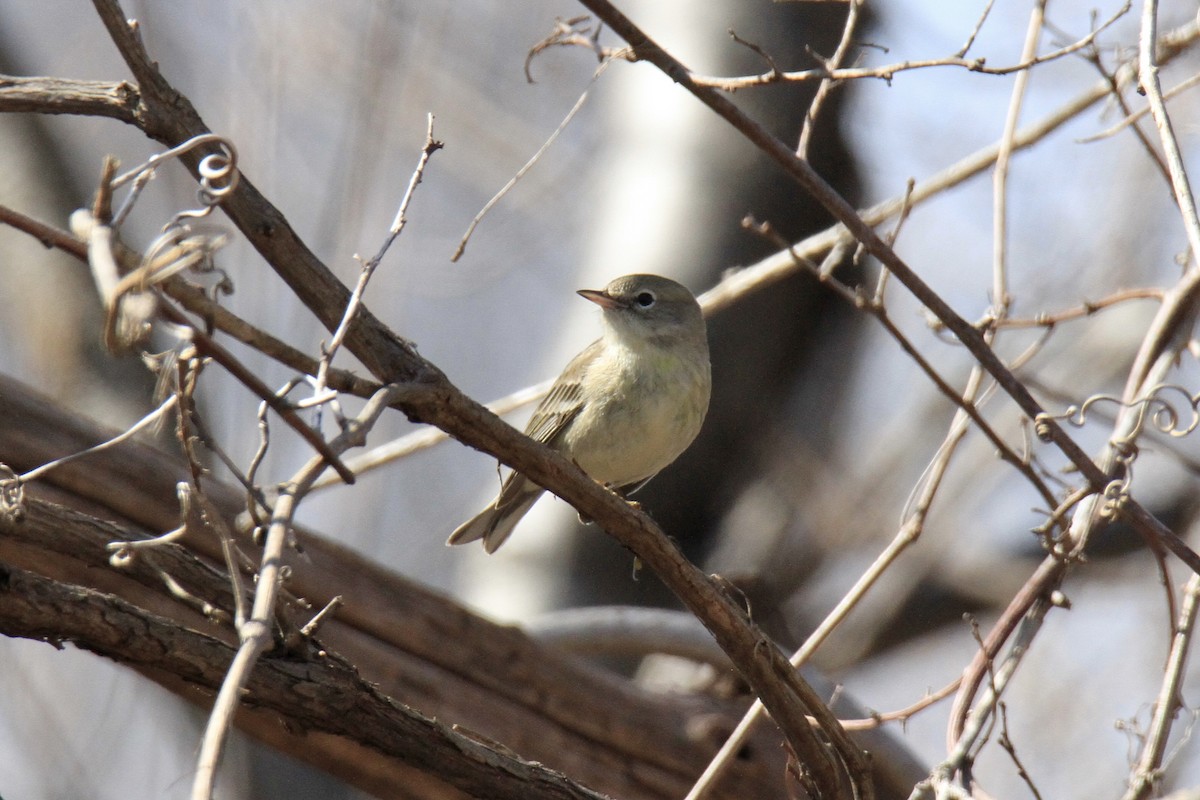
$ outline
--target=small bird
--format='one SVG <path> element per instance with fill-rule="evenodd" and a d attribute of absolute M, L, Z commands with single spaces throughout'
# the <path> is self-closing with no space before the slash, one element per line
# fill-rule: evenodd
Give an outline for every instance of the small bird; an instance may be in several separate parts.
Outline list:
<path fill-rule="evenodd" d="M 569 457 L 593 479 L 627 496 L 677 458 L 692 442 L 701 428 L 710 400 L 711 372 L 706 329 L 700 306 L 689 290 L 673 280 L 650 274 L 635 274 L 616 278 L 602 290 L 579 290 L 578 294 L 602 308 L 604 334 L 570 361 L 535 411 L 524 433 Z M 494 503 L 452 532 L 446 544 L 457 545 L 482 539 L 485 551 L 494 553 L 545 490 L 515 470 L 506 478 Z"/>

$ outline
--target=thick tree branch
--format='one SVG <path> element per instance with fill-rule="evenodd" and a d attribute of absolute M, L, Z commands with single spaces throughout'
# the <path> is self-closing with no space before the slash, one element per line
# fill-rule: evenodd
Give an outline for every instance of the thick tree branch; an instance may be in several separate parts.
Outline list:
<path fill-rule="evenodd" d="M 680 735 L 705 718 L 720 727 L 733 725 L 735 709 L 701 696 L 661 696 L 545 649 L 514 628 L 491 624 L 435 593 L 384 570 L 330 541 L 304 530 L 296 532 L 306 555 L 293 563 L 287 590 L 318 608 L 340 593 L 345 599 L 336 616 L 321 628 L 321 640 L 351 662 L 385 694 L 439 719 L 456 722 L 602 790 L 624 798 L 665 798 L 681 796 L 717 744 L 705 738 Z M 196 551 L 214 563 L 223 562 L 220 541 L 206 535 L 186 534 L 181 546 L 160 547 L 121 570 L 111 568 L 107 543 L 139 538 L 138 530 L 94 518 L 126 519 L 145 531 L 169 530 L 179 524 L 175 485 L 186 478 L 187 468 L 179 459 L 133 441 L 55 468 L 31 486 L 23 522 L 0 524 L 0 560 L 57 579 L 120 595 L 151 612 L 235 641 L 230 628 L 214 626 L 190 604 L 167 595 L 162 576 L 167 573 L 189 592 L 228 612 L 232 607 L 228 577 L 190 555 Z M 0 459 L 19 472 L 105 440 L 115 433 L 55 408 L 53 403 L 0 375 Z M 364 788 L 391 795 L 400 783 L 390 765 L 338 758 L 336 740 L 285 737 L 273 722 L 255 725 L 252 731 Z M 754 755 L 738 760 L 736 786 L 763 796 L 777 792 L 782 767 L 774 731 L 753 745 Z M 229 487 L 206 481 L 205 494 L 231 526 L 244 552 L 255 552 L 249 535 L 234 525 L 245 498 Z M 88 511 L 86 515 L 36 500 L 45 495 Z M 362 781 L 383 774 L 376 783 L 364 786 Z"/>
<path fill-rule="evenodd" d="M 292 724 L 353 739 L 439 775 L 471 796 L 502 798 L 542 798 L 560 800 L 603 797 L 542 766 L 502 754 L 487 745 L 455 731 L 384 696 L 349 664 L 327 654 L 303 660 L 263 659 L 247 682 L 244 703 L 283 714 Z M 219 687 L 235 651 L 229 644 L 148 613 L 115 596 L 55 581 L 0 563 L 0 626 L 7 635 L 47 641 L 60 647 L 64 641 L 142 670 L 165 671 L 210 690 Z"/>

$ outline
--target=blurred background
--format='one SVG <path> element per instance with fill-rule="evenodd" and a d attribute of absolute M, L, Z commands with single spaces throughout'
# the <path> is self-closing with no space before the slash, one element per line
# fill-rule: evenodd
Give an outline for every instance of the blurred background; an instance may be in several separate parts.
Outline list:
<path fill-rule="evenodd" d="M 366 304 L 470 395 L 485 402 L 554 376 L 600 330 L 597 313 L 573 293 L 630 272 L 661 272 L 700 292 L 777 249 L 740 226 L 750 213 L 794 241 L 828 226 L 831 220 L 736 133 L 649 65 L 614 63 L 594 85 L 595 57 L 580 48 L 550 48 L 522 72 L 527 51 L 582 8 L 564 0 L 506 4 L 361 1 L 124 3 L 168 79 L 192 100 L 210 127 L 237 143 L 242 171 L 281 209 L 314 252 L 349 284 L 382 242 L 421 149 L 428 112 L 445 147 L 434 156 L 409 210 L 409 224 L 371 283 Z M 715 385 L 711 414 L 697 443 L 638 496 L 645 507 L 706 571 L 719 572 L 745 592 L 755 617 L 787 649 L 799 644 L 896 533 L 908 498 L 948 430 L 954 409 L 878 326 L 802 275 L 750 293 L 709 320 Z M 499 554 L 442 546 L 447 534 L 494 495 L 499 481 L 491 458 L 449 442 L 307 500 L 300 521 L 499 620 L 525 624 L 556 608 L 616 604 L 675 607 L 670 595 L 620 547 L 553 497 L 542 500 Z M 957 677 L 976 649 L 964 612 L 988 626 L 1040 561 L 1041 498 L 973 432 L 956 455 L 923 535 L 819 653 L 816 664 L 867 708 L 902 708 Z M 1043 797 L 1119 795 L 1155 698 L 1170 638 L 1157 568 L 1135 535 L 1115 525 L 1064 587 L 1073 609 L 1053 612 L 1007 697 L 1009 734 Z M 1101 103 L 1014 160 L 1008 189 L 1008 264 L 1013 317 L 1052 313 L 1132 287 L 1171 285 L 1187 243 L 1166 182 L 1129 131 L 1084 143 L 1122 117 Z M 187 796 L 203 714 L 137 676 L 77 651 L 0 638 L 0 793 L 10 798 Z M 822 111 L 810 157 L 817 170 L 859 207 L 883 200 L 1000 138 L 1015 79 L 941 67 L 841 87 Z M 148 412 L 152 379 L 135 358 L 112 359 L 99 346 L 101 310 L 81 265 L 12 230 L 0 229 L 0 369 L 94 419 L 124 427 Z M 717 76 L 766 72 L 763 57 L 730 39 L 730 28 L 788 69 L 807 68 L 836 47 L 845 10 L 839 3 L 627 1 L 620 7 L 694 71 Z M 64 228 L 70 211 L 89 202 L 105 153 L 131 167 L 158 150 L 137 132 L 109 120 L 0 115 L 0 203 Z M 897 237 L 898 252 L 967 319 L 979 319 L 992 305 L 993 189 L 986 173 L 916 208 Z M 1020 375 L 1050 409 L 1120 389 L 1156 305 L 1139 300 L 1059 327 Z M 0 72 L 116 81 L 129 75 L 92 10 L 81 5 L 52 17 L 30 0 L 0 0 Z M 868 66 L 951 55 L 964 45 L 986 4 L 901 0 L 869 7 L 855 53 Z M 327 336 L 238 237 L 218 258 L 236 286 L 229 308 L 311 354 Z M 1158 437 L 1144 443 L 1134 494 L 1193 543 L 1195 442 Z M 222 774 L 222 796 L 356 797 L 237 737 Z M 243 465 L 255 450 L 255 398 L 210 369 L 203 400 L 211 429 Z M 1021 121 L 1039 120 L 1103 79 L 1095 65 L 1073 56 L 1033 70 Z M 956 387 L 964 383 L 972 361 L 929 327 L 920 307 L 895 285 L 886 296 L 891 317 Z M 123 232 L 127 242 L 144 246 L 176 210 L 194 204 L 194 184 L 178 165 L 163 169 Z M 739 91 L 732 99 L 794 145 L 813 89 L 780 85 Z M 994 66 L 1018 62 L 1032 3 L 997 3 L 969 52 Z M 537 165 L 481 223 L 457 264 L 449 259 L 472 218 L 531 156 L 590 85 L 589 101 Z M 1050 2 L 1042 51 L 1076 40 L 1120 3 Z M 946 702 L 905 725 L 901 738 L 930 765 L 945 757 Z M 1022 796 L 1022 782 L 1007 755 L 992 745 L 979 756 L 977 775 L 998 796 Z M 1128 14 L 1100 38 L 1106 67 L 1135 51 L 1138 19 Z M 1165 787 L 1200 783 L 1200 750 L 1181 739 L 1166 774 Z M 279 481 L 296 470 L 307 451 L 280 436 L 261 473 Z M 996 396 L 984 411 L 1016 448 L 1027 438 L 1011 405 Z M 1185 92 L 1171 106 L 1186 154 L 1195 155 L 1196 101 Z M 1001 334 L 996 349 L 1011 359 L 1043 334 L 1029 328 Z M 1093 453 L 1102 448 L 1109 422 L 1100 415 L 1075 435 Z M 231 344 L 272 386 L 292 374 Z M 1195 17 L 1194 3 L 1162 3 L 1163 30 Z M 376 443 L 415 429 L 395 414 L 376 428 Z M 868 261 L 838 273 L 873 289 L 877 269 Z M 1163 71 L 1168 88 L 1196 72 L 1194 57 Z M 1198 371 L 1189 358 L 1173 379 L 1194 391 Z M 1048 471 L 1063 467 L 1052 451 L 1036 450 Z"/>

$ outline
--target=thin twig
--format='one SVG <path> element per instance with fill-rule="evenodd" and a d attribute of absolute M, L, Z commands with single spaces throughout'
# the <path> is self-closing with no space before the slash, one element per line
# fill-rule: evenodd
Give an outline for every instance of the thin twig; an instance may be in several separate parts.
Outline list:
<path fill-rule="evenodd" d="M 1172 187 L 1183 222 L 1189 244 L 1194 258 L 1200 258 L 1200 222 L 1190 184 L 1178 143 L 1162 94 L 1156 50 L 1158 45 L 1157 22 L 1157 0 L 1144 0 L 1139 41 L 1139 84 L 1146 96 L 1151 113 L 1157 126 L 1171 176 Z"/>
<path fill-rule="evenodd" d="M 1035 800 L 1044 800 L 1042 795 L 1024 764 L 1017 754 L 1015 744 L 1010 738 L 1007 713 L 1007 704 L 1000 702 L 998 706 L 1001 732 L 996 742 L 1008 754 L 1016 769 L 1018 775 L 1026 785 Z"/>
<path fill-rule="evenodd" d="M 1085 301 L 1081 305 L 1055 312 L 1044 312 L 1029 318 L 1008 318 L 995 321 L 995 328 L 1000 329 L 1053 328 L 1062 323 L 1092 316 L 1098 312 L 1132 300 L 1147 299 L 1162 301 L 1165 293 L 1163 289 L 1155 287 L 1122 290 L 1095 301 Z"/>
<path fill-rule="evenodd" d="M 991 678 L 990 684 L 976 703 L 964 726 L 964 732 L 951 750 L 947 758 L 935 771 L 951 774 L 960 769 L 970 759 L 972 750 L 986 726 L 991 724 L 995 707 L 1019 666 L 1052 605 L 1047 598 L 1039 598 L 1030 608 L 1018 627 L 1005 659 L 997 668 L 990 668 L 994 655 L 987 656 Z"/>
<path fill-rule="evenodd" d="M 315 615 L 300 629 L 300 633 L 306 637 L 314 637 L 324 623 L 333 618 L 337 610 L 343 603 L 343 595 L 336 595 Z"/>
<path fill-rule="evenodd" d="M 998 320 L 1007 317 L 1011 299 L 1008 291 L 1007 268 L 1007 195 L 1009 167 L 1023 99 L 1029 82 L 1030 70 L 1018 72 L 1015 79 L 1000 141 L 1000 146 L 993 175 L 993 262 L 992 317 Z M 1021 57 L 1022 62 L 1035 58 L 1043 24 L 1046 0 L 1037 0 L 1031 13 Z"/>
<path fill-rule="evenodd" d="M 893 711 L 874 714 L 868 718 L 856 720 L 852 719 L 842 720 L 842 724 L 847 730 L 854 731 L 872 730 L 888 722 L 905 722 L 911 719 L 921 712 L 951 695 L 957 688 L 960 681 L 957 679 L 935 691 L 930 692 L 919 700 L 904 708 Z"/>
<path fill-rule="evenodd" d="M 240 704 L 242 691 L 257 660 L 273 643 L 271 622 L 284 573 L 284 556 L 296 507 L 325 466 L 323 457 L 317 456 L 304 465 L 284 487 L 276 501 L 264 545 L 250 617 L 238 630 L 240 645 L 214 702 L 201 744 L 191 796 L 194 800 L 210 800 L 215 785 L 216 773 L 235 712 Z M 330 442 L 330 448 L 339 453 L 362 442 L 365 434 L 388 407 L 398 389 L 393 385 L 376 392 L 346 431 Z"/>
<path fill-rule="evenodd" d="M 994 4 L 994 0 L 988 0 L 964 44 L 954 55 L 960 58 L 965 57 L 966 53 L 970 50 L 989 16 Z"/>
<path fill-rule="evenodd" d="M 313 394 L 319 396 L 325 393 L 332 361 L 343 344 L 346 334 L 360 307 L 368 283 L 388 250 L 407 224 L 406 212 L 419 184 L 432 154 L 443 147 L 443 143 L 433 138 L 434 115 L 430 112 L 427 116 L 427 130 L 421 153 L 388 233 L 376 254 L 362 264 L 356 284 L 351 294 L 341 321 L 335 330 L 328 345 L 324 347 L 315 379 Z"/>
<path fill-rule="evenodd" d="M 1200 608 L 1200 576 L 1192 575 L 1188 581 L 1179 618 L 1174 635 L 1149 731 L 1144 741 L 1142 751 L 1131 777 L 1129 788 L 1122 800 L 1142 800 L 1158 787 L 1169 734 L 1174 720 L 1182 704 L 1181 694 L 1187 658 L 1194 638 L 1197 613 Z"/>
<path fill-rule="evenodd" d="M 631 55 L 627 48 L 605 48 L 598 43 L 603 28 L 603 24 L 589 25 L 591 17 L 584 15 L 564 20 L 560 18 L 556 19 L 554 29 L 551 34 L 532 46 L 527 53 L 524 65 L 524 74 L 529 85 L 536 82 L 532 75 L 532 64 L 534 59 L 551 47 L 566 46 L 579 46 L 589 50 L 595 54 L 598 62 L 614 59 L 628 59 Z"/>
<path fill-rule="evenodd" d="M 1140 129 L 1136 123 L 1151 112 L 1149 104 L 1135 111 L 1130 110 L 1124 105 L 1125 116 L 1118 122 L 1108 128 L 1089 136 L 1078 139 L 1078 143 L 1090 143 L 1111 137 L 1128 127 L 1132 127 L 1141 135 Z M 1163 100 L 1169 100 L 1200 84 L 1200 73 L 1187 78 L 1163 94 Z M 1159 158 L 1155 158 L 1156 162 L 1160 163 L 1164 174 L 1169 179 L 1169 171 L 1166 166 Z M 1114 92 L 1114 97 L 1124 100 L 1120 92 Z M 1157 152 L 1151 149 L 1157 157 Z"/>
<path fill-rule="evenodd" d="M 556 128 L 534 154 L 492 198 L 483 207 L 472 220 L 451 257 L 451 262 L 457 262 L 464 252 L 468 242 L 474 231 L 483 218 L 536 164 L 554 143 L 560 135 L 583 107 L 590 94 L 592 87 L 611 63 L 612 59 L 605 58 L 592 75 L 586 89 L 582 92 L 570 110 Z"/>
<path fill-rule="evenodd" d="M 234 603 L 234 615 L 235 627 L 240 630 L 247 619 L 246 599 L 247 595 L 242 576 L 243 561 L 245 557 L 238 547 L 233 534 L 220 511 L 204 492 L 197 489 L 195 493 L 200 518 L 207 529 L 219 542 L 232 588 Z"/>
<path fill-rule="evenodd" d="M 164 316 L 171 321 L 188 328 L 192 343 L 200 354 L 218 363 L 237 380 L 274 411 L 313 448 L 346 483 L 353 483 L 355 478 L 317 431 L 302 420 L 292 405 L 274 392 L 252 371 L 244 365 L 225 348 L 199 329 L 192 327 L 185 317 L 164 304 L 159 305 Z"/>
<path fill-rule="evenodd" d="M 174 396 L 165 399 L 158 407 L 118 435 L 111 439 L 82 451 L 67 455 L 42 465 L 19 476 L 21 482 L 26 483 L 40 478 L 50 471 L 72 461 L 117 445 L 131 438 L 141 431 L 159 422 L 165 414 L 175 407 L 176 399 Z"/>
<path fill-rule="evenodd" d="M 733 28 L 729 28 L 728 33 L 734 42 L 749 49 L 763 59 L 772 74 L 782 75 L 774 58 L 761 46 L 745 39 L 738 35 Z"/>
<path fill-rule="evenodd" d="M 733 92 L 746 88 L 782 82 L 798 82 L 828 80 L 838 81 L 876 79 L 890 82 L 896 74 L 907 71 L 940 67 L 952 67 L 989 75 L 1005 75 L 1027 71 L 1032 67 L 1068 56 L 1092 45 L 1098 35 L 1116 22 L 1130 10 L 1131 2 L 1127 2 L 1107 20 L 1077 41 L 1045 54 L 1022 60 L 1015 64 L 999 67 L 988 67 L 984 58 L 968 59 L 960 56 L 906 61 L 881 67 L 832 69 L 820 68 L 787 72 L 771 72 L 755 75 L 736 77 L 721 77 L 692 74 L 689 81 L 697 86 Z M 611 28 L 613 21 L 606 19 Z"/>
<path fill-rule="evenodd" d="M 816 120 L 827 99 L 837 84 L 831 79 L 826 78 L 820 81 L 815 94 L 806 112 L 796 151 L 799 158 L 807 158 Z M 857 27 L 862 0 L 848 0 L 848 9 L 840 40 L 833 55 L 823 64 L 827 71 L 834 71 L 841 66 L 852 43 Z"/>
<path fill-rule="evenodd" d="M 1137 122 L 1138 117 L 1148 112 L 1148 107 L 1144 107 L 1140 112 L 1134 115 L 1125 97 L 1125 87 L 1118 83 L 1114 74 L 1108 71 L 1104 65 L 1099 49 L 1093 45 L 1087 58 L 1110 85 L 1113 100 L 1124 114 L 1123 122 L 1099 134 L 1078 140 L 1082 143 L 1090 142 L 1113 135 L 1124 127 L 1126 122 L 1131 127 L 1137 140 L 1152 162 L 1166 181 L 1170 183 L 1170 173 L 1164 159 L 1146 133 Z"/>

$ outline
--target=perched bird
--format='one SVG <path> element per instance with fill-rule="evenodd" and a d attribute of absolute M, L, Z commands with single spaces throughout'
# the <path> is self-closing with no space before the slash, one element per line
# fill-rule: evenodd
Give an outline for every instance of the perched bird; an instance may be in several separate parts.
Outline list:
<path fill-rule="evenodd" d="M 636 489 L 677 458 L 697 436 L 707 411 L 712 383 L 706 329 L 699 304 L 687 288 L 669 279 L 651 274 L 634 274 L 615 279 L 602 290 L 580 290 L 578 294 L 602 307 L 604 334 L 570 361 L 534 413 L 524 432 L 573 460 L 587 475 L 624 495 Z M 507 477 L 495 502 L 453 532 L 446 544 L 458 545 L 481 539 L 489 554 L 501 545 L 544 490 L 523 475 L 515 471 Z"/>

